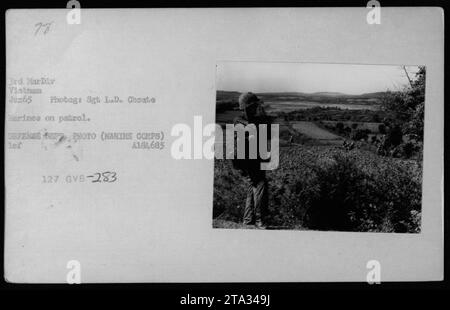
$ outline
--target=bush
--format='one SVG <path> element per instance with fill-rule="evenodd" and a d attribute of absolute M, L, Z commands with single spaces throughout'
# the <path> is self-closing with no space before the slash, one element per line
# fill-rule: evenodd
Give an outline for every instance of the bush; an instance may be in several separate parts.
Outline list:
<path fill-rule="evenodd" d="M 399 151 L 400 155 L 401 158 L 408 159 L 415 157 L 417 161 L 418 160 L 422 152 L 422 143 L 414 140 L 410 140 L 401 144 L 397 147 Z"/>
<path fill-rule="evenodd" d="M 336 127 L 335 127 L 338 133 L 342 134 L 344 131 L 344 124 L 342 122 L 338 122 L 336 125 Z"/>
<path fill-rule="evenodd" d="M 403 135 L 401 127 L 398 125 L 396 125 L 391 128 L 388 133 L 388 137 L 389 144 L 395 147 L 402 143 L 403 137 Z"/>
<path fill-rule="evenodd" d="M 246 186 L 238 172 L 232 168 L 231 160 L 215 160 L 214 175 L 215 174 L 213 204 L 214 205 L 213 212 L 213 217 L 236 222 L 240 222 L 242 220 L 244 204 L 245 204 L 246 190 Z"/>
<path fill-rule="evenodd" d="M 362 140 L 360 139 L 366 140 L 368 139 L 368 135 L 370 132 L 370 130 L 366 129 L 356 129 L 358 130 L 354 130 L 351 135 L 351 139 L 357 141 Z"/>
<path fill-rule="evenodd" d="M 406 134 L 415 134 L 423 142 L 424 111 L 425 91 L 426 68 L 421 65 L 412 80 L 410 86 L 402 90 L 393 92 L 388 92 L 381 98 L 382 106 L 385 111 L 389 111 L 395 114 L 395 121 L 402 127 L 402 131 Z"/>
<path fill-rule="evenodd" d="M 317 191 L 312 199 L 305 222 L 311 229 L 330 230 L 339 230 L 350 231 L 355 228 L 349 215 L 352 210 L 352 205 L 358 205 L 358 196 L 354 193 L 359 193 L 364 177 L 358 170 L 353 161 L 341 154 L 337 154 L 333 155 L 333 161 L 316 167 L 315 172 L 316 176 L 313 187 L 317 188 Z"/>

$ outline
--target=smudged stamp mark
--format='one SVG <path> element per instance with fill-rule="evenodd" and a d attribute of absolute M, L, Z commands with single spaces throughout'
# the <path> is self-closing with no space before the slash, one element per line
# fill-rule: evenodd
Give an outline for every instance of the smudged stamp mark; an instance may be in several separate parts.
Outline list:
<path fill-rule="evenodd" d="M 55 143 L 56 147 L 57 146 L 61 144 L 67 140 L 67 138 L 64 134 L 58 137 L 56 142 Z"/>

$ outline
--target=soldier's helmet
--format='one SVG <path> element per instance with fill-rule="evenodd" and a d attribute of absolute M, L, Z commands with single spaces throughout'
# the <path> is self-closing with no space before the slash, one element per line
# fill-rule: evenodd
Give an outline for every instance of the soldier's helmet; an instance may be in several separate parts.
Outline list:
<path fill-rule="evenodd" d="M 256 104 L 260 102 L 260 100 L 254 93 L 250 92 L 245 92 L 247 93 L 242 93 L 239 97 L 238 102 L 239 100 L 239 108 L 240 110 L 244 110 L 248 107 L 254 104 Z"/>

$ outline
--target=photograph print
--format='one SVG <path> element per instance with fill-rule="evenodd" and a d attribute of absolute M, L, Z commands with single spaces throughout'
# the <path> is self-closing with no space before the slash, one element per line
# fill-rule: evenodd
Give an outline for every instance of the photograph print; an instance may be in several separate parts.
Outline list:
<path fill-rule="evenodd" d="M 266 229 L 401 233 L 421 233 L 421 214 L 426 66 L 417 65 L 381 65 L 301 63 L 241 62 L 222 62 L 217 65 L 216 80 L 216 124 L 224 130 L 216 134 L 214 170 L 213 227 L 220 229 Z M 232 156 L 228 144 L 232 143 Z"/>

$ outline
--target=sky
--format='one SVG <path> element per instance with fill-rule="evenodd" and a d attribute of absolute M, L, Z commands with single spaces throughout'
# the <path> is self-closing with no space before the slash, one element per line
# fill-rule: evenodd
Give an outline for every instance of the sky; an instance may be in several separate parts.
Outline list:
<path fill-rule="evenodd" d="M 249 91 L 257 93 L 268 92 L 302 92 L 306 93 L 323 92 L 339 92 L 349 94 L 359 94 L 391 90 L 400 90 L 409 83 L 402 66 L 388 65 L 364 65 L 342 64 L 296 63 L 242 62 L 223 62 L 217 65 L 217 90 L 234 91 L 244 92 Z M 410 78 L 414 78 L 414 73 L 418 70 L 417 66 L 406 66 Z"/>

